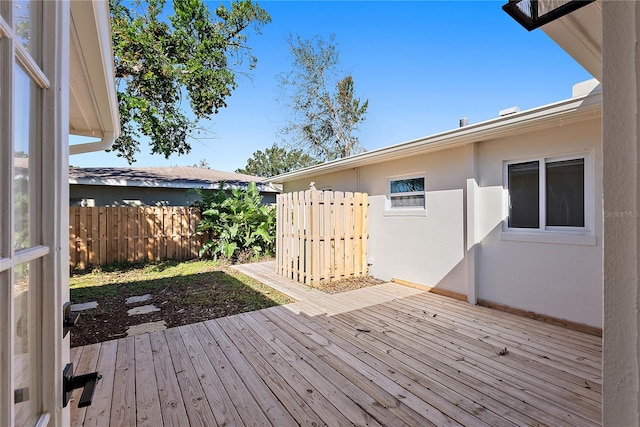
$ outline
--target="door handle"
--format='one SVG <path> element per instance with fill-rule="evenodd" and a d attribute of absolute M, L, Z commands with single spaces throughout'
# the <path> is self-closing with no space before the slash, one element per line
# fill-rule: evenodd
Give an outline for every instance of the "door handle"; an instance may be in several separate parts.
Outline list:
<path fill-rule="evenodd" d="M 96 383 L 103 377 L 97 372 L 73 376 L 73 363 L 70 363 L 65 366 L 63 373 L 63 407 L 67 406 L 71 397 L 73 390 L 80 388 L 84 388 L 78 405 L 79 408 L 86 407 L 91 405 Z"/>
<path fill-rule="evenodd" d="M 63 306 L 63 338 L 66 336 L 70 329 L 76 325 L 81 314 L 71 312 L 71 302 L 66 302 Z"/>

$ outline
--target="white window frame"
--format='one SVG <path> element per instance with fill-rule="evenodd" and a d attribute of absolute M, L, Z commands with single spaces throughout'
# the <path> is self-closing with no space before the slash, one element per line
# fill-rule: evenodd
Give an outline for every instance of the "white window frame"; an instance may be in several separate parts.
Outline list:
<path fill-rule="evenodd" d="M 426 173 L 415 173 L 403 175 L 393 176 L 387 178 L 387 202 L 384 214 L 386 216 L 426 216 L 427 210 L 427 185 Z M 424 179 L 424 191 L 413 192 L 391 193 L 391 185 L 392 181 L 405 180 L 419 178 Z M 392 206 L 392 198 L 395 196 L 414 196 L 417 195 L 424 195 L 424 206 L 422 207 L 409 206 L 405 207 L 401 206 Z"/>
<path fill-rule="evenodd" d="M 592 150 L 567 154 L 535 157 L 505 161 L 503 163 L 504 202 L 503 209 L 503 231 L 501 235 L 501 240 L 584 245 L 591 246 L 596 244 L 594 233 L 594 193 L 595 177 L 593 161 L 594 156 Z M 570 160 L 584 159 L 584 227 L 546 226 L 546 164 Z M 510 202 L 508 169 L 509 165 L 524 163 L 538 161 L 539 169 L 539 210 L 538 214 L 539 228 L 518 228 L 509 226 L 509 210 Z"/>

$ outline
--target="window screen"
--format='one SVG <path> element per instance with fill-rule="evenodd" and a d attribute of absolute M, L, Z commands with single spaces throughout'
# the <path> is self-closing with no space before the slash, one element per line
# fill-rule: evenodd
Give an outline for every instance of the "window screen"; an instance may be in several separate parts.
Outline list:
<path fill-rule="evenodd" d="M 546 163 L 546 222 L 547 226 L 585 227 L 585 214 L 584 210 L 585 204 L 584 181 L 584 158 L 563 161 L 551 162 Z"/>
<path fill-rule="evenodd" d="M 508 165 L 508 183 L 510 204 L 509 205 L 509 227 L 516 228 L 539 228 L 539 161 L 514 164 Z"/>

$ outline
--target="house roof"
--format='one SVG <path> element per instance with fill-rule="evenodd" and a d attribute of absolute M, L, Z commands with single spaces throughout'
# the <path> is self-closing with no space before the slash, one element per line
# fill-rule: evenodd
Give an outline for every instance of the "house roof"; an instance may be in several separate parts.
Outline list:
<path fill-rule="evenodd" d="M 70 4 L 69 101 L 69 134 L 100 138 L 112 143 L 119 134 L 120 129 L 112 46 L 108 1 L 92 1 L 72 0 Z M 104 144 L 94 144 L 90 146 L 82 144 L 70 145 L 70 154 L 105 149 Z"/>
<path fill-rule="evenodd" d="M 366 152 L 272 177 L 267 181 L 279 184 L 290 181 L 388 161 L 430 152 L 532 131 L 560 126 L 601 116 L 601 91 L 599 83 L 594 89 L 597 80 L 575 84 L 574 92 L 587 90 L 586 94 L 578 95 L 566 100 L 488 120 L 402 143 Z"/>
<path fill-rule="evenodd" d="M 556 43 L 597 79 L 602 80 L 602 0 L 597 0 L 581 8 L 541 27 L 544 32 Z"/>
<path fill-rule="evenodd" d="M 111 186 L 174 188 L 191 189 L 189 188 L 219 189 L 221 181 L 225 183 L 224 189 L 244 188 L 251 182 L 255 182 L 259 191 L 265 193 L 279 193 L 278 189 L 270 184 L 262 182 L 263 178 L 254 176 L 194 167 L 139 167 L 127 168 L 105 167 L 79 168 L 72 167 L 69 171 L 69 184 Z"/>

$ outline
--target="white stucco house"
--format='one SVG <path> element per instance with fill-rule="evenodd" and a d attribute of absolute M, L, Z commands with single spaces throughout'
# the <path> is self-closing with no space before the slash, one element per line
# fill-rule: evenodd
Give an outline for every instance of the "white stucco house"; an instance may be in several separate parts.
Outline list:
<path fill-rule="evenodd" d="M 409 270 L 412 278 L 466 292 L 470 302 L 488 298 L 597 326 L 600 318 L 603 331 L 603 426 L 640 426 L 640 211 L 640 108 L 640 52 L 637 48 L 640 37 L 640 3 L 631 1 L 560 2 L 560 3 L 589 3 L 543 26 L 542 30 L 597 79 L 602 83 L 601 108 L 591 105 L 599 95 L 592 94 L 582 98 L 583 106 L 603 119 L 581 119 L 583 125 L 567 123 L 558 128 L 521 130 L 520 135 L 536 143 L 524 148 L 508 135 L 492 135 L 484 123 L 487 142 L 461 143 L 465 129 L 455 131 L 459 138 L 444 134 L 439 137 L 451 138 L 463 147 L 439 147 L 438 135 L 428 141 L 434 148 L 433 152 L 406 158 L 405 162 L 385 162 L 387 168 L 374 175 L 375 163 L 368 167 L 357 164 L 357 157 L 351 159 L 353 167 L 331 172 L 332 164 L 278 177 L 287 191 L 307 186 L 312 175 L 318 188 L 337 186 L 331 177 L 353 173 L 360 176 L 344 180 L 379 197 L 371 205 L 373 211 L 383 215 L 372 219 L 371 233 L 384 231 L 380 225 L 395 219 L 383 214 L 391 202 L 391 183 L 377 179 L 370 190 L 364 176 L 386 176 L 389 180 L 404 179 L 393 174 L 413 169 L 408 179 L 424 178 L 425 217 L 437 212 L 451 234 L 450 246 L 442 239 L 441 252 L 429 254 L 443 262 L 419 259 L 434 266 L 433 273 L 419 277 L 417 272 Z M 536 228 L 536 218 L 518 216 L 512 211 L 521 227 L 511 227 L 507 190 L 510 172 L 530 174 L 537 170 L 539 182 L 542 171 L 556 161 L 581 159 L 585 188 L 583 224 L 568 224 L 575 232 L 543 228 L 546 202 L 541 195 L 536 232 L 522 232 L 516 228 Z M 565 283 L 570 276 L 568 266 L 577 267 L 576 277 L 586 278 L 586 283 L 577 288 L 578 280 L 568 280 L 568 293 L 557 287 L 551 289 L 553 297 L 569 303 L 563 310 L 552 299 L 543 305 L 539 294 L 548 291 L 551 283 Z M 423 239 L 441 239 L 446 232 L 428 227 L 428 220 L 414 216 L 404 220 L 413 224 L 421 222 Z M 566 150 L 560 150 L 549 142 L 569 130 Z M 390 255 L 372 241 L 372 273 L 381 261 L 374 253 Z M 525 287 L 509 288 L 504 278 L 507 273 L 518 273 L 515 277 Z M 456 171 L 444 173 L 438 160 L 450 163 Z M 416 256 L 402 247 L 394 248 L 414 262 Z M 442 202 L 456 208 L 445 217 Z M 415 194 L 406 194 L 410 203 L 419 204 Z M 536 267 L 545 263 L 554 267 L 548 270 Z M 466 185 L 459 185 L 463 173 L 467 178 Z M 523 10 L 534 3 L 523 0 Z M 490 266 L 490 260 L 498 261 L 494 271 Z M 538 109 L 520 114 L 536 115 Z M 542 109 L 567 105 L 562 102 Z M 498 277 L 498 283 L 485 283 Z M 409 142 L 420 147 L 422 141 Z M 534 273 L 541 277 L 524 277 Z"/>
<path fill-rule="evenodd" d="M 595 332 L 602 326 L 602 246 L 601 91 L 596 79 L 573 86 L 572 98 L 530 110 L 505 114 L 494 119 L 281 175 L 271 180 L 283 184 L 284 192 L 305 190 L 312 180 L 318 189 L 369 193 L 369 255 L 370 274 L 383 280 L 399 279 L 431 287 L 477 303 L 535 313 L 542 317 Z"/>
<path fill-rule="evenodd" d="M 544 31 L 603 84 L 601 134 L 596 120 L 583 118 L 555 129 L 518 130 L 524 138 L 546 133 L 551 139 L 564 128 L 584 138 L 560 153 L 548 142 L 538 137 L 528 150 L 515 144 L 511 135 L 492 135 L 489 122 L 472 126 L 485 126 L 487 142 L 462 143 L 464 130 L 458 130 L 457 146 L 416 155 L 424 161 L 412 169 L 424 171 L 424 186 L 435 191 L 400 191 L 394 203 L 418 205 L 424 193 L 425 218 L 407 217 L 407 222 L 430 221 L 443 203 L 462 209 L 441 220 L 456 224 L 458 230 L 451 248 L 443 245 L 441 269 L 425 280 L 455 286 L 470 298 L 493 297 L 498 290 L 508 304 L 515 304 L 514 296 L 498 284 L 487 294 L 482 282 L 499 274 L 481 267 L 487 256 L 510 262 L 524 272 L 536 263 L 555 262 L 555 256 L 568 263 L 596 263 L 580 269 L 600 279 L 601 306 L 578 311 L 573 306 L 566 311 L 575 321 L 597 324 L 596 315 L 581 311 L 599 310 L 602 316 L 604 350 L 603 365 L 603 426 L 635 426 L 640 424 L 640 202 L 640 109 L 640 52 L 637 48 L 640 36 L 640 3 L 631 1 L 596 1 L 543 27 Z M 106 1 L 0 1 L 0 341 L 0 426 L 69 426 L 69 407 L 63 407 L 62 371 L 69 361 L 69 338 L 64 333 L 63 306 L 68 300 L 68 153 L 103 148 L 119 134 Z M 510 227 L 504 211 L 504 175 L 534 176 L 555 161 L 572 161 L 594 192 L 585 192 L 583 233 L 564 233 L 560 241 L 548 241 L 551 234 L 541 230 L 542 216 L 537 217 L 539 231 L 532 237 L 510 228 L 531 228 L 537 219 L 525 216 L 516 219 L 528 227 Z M 435 179 L 428 174 L 441 168 L 438 162 L 457 152 L 464 161 L 451 176 L 466 176 L 463 187 L 457 180 Z M 580 110 L 598 116 L 596 93 L 544 107 Z M 97 145 L 69 148 L 69 132 L 100 137 Z M 396 177 L 395 190 L 414 183 L 419 188 L 421 176 Z M 378 184 L 370 191 L 381 196 L 375 203 L 381 204 L 391 184 Z M 425 223 L 420 231 L 427 237 L 442 238 L 441 233 Z M 535 249 L 535 245 L 558 245 L 549 255 Z M 443 275 L 442 264 L 448 267 L 458 280 Z M 584 256 L 573 256 L 560 245 L 582 252 Z M 588 279 L 586 294 L 592 295 L 594 283 Z M 388 172 L 402 169 L 390 160 Z M 564 279 L 562 275 L 551 278 L 556 284 Z M 511 255 L 505 247 L 520 247 Z M 380 222 L 398 218 L 383 215 Z M 535 109 L 523 114 L 546 113 Z M 571 228 L 579 227 L 571 216 Z M 372 259 L 374 269 L 382 261 Z M 602 262 L 595 261 L 600 250 Z M 428 141 L 436 148 L 436 139 Z"/>
<path fill-rule="evenodd" d="M 68 214 L 69 196 L 68 183 L 69 153 L 107 148 L 119 134 L 119 124 L 107 1 L 73 1 L 0 1 L 0 179 L 0 426 L 70 426 L 69 406 L 63 406 L 63 371 L 69 362 L 69 336 L 65 334 L 63 305 L 69 300 L 68 271 Z M 97 137 L 100 142 L 70 147 L 69 133 Z"/>

